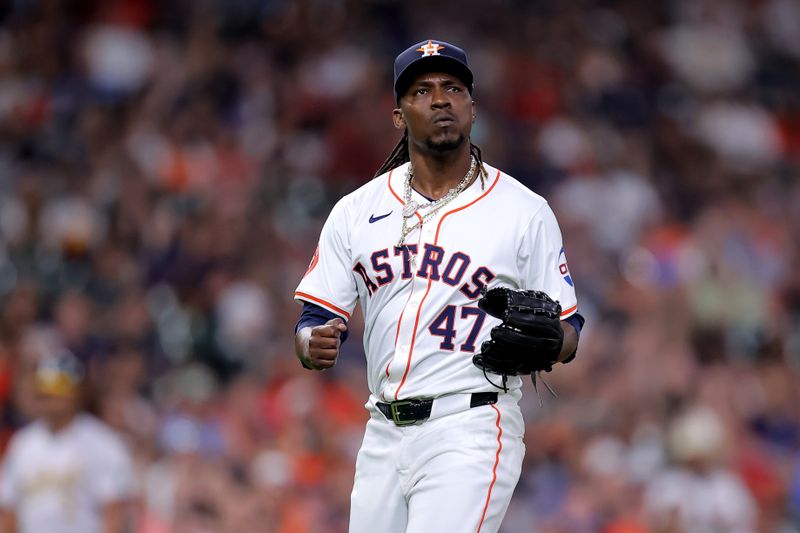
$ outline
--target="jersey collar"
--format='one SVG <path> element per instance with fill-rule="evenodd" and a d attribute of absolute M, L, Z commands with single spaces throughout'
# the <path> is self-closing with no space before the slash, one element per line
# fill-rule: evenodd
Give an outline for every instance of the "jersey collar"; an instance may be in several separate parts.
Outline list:
<path fill-rule="evenodd" d="M 434 218 L 437 218 L 443 214 L 452 210 L 461 208 L 473 202 L 486 193 L 497 179 L 499 179 L 499 174 L 498 170 L 488 164 L 484 163 L 488 176 L 484 181 L 484 187 L 482 188 L 480 179 L 475 179 L 471 185 L 440 210 Z M 388 182 L 389 188 L 392 194 L 401 205 L 405 204 L 403 199 L 406 173 L 409 163 L 405 163 L 391 171 L 388 178 Z M 416 191 L 412 189 L 412 199 L 420 204 L 424 204 L 430 201 Z"/>

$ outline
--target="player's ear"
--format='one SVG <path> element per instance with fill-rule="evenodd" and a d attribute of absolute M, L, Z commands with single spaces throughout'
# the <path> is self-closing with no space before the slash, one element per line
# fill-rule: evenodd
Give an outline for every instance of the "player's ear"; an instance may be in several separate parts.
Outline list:
<path fill-rule="evenodd" d="M 396 129 L 404 129 L 406 126 L 404 117 L 401 108 L 397 108 L 393 110 L 393 123 Z"/>
<path fill-rule="evenodd" d="M 475 123 L 476 119 L 476 102 L 473 100 L 471 105 L 472 109 L 472 123 Z"/>

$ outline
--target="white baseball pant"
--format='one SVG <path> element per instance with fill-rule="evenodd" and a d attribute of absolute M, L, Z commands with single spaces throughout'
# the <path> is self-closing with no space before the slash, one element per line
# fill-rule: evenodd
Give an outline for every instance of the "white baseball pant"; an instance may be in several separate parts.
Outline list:
<path fill-rule="evenodd" d="M 497 404 L 480 406 L 408 426 L 397 426 L 374 407 L 370 407 L 371 415 L 357 459 L 354 486 L 351 496 L 350 533 L 497 533 L 519 478 L 525 449 L 523 441 L 524 423 L 518 404 L 519 391 L 499 395 Z"/>

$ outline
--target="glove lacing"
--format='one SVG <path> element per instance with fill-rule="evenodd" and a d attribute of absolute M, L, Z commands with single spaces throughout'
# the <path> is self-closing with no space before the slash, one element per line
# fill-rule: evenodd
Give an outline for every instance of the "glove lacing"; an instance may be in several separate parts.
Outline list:
<path fill-rule="evenodd" d="M 530 374 L 533 387 L 537 395 L 539 406 L 541 409 L 543 406 L 543 402 L 537 383 L 537 377 L 543 383 L 550 394 L 557 399 L 558 395 L 554 390 L 541 375 L 541 371 L 535 371 Z M 498 385 L 489 378 L 485 366 L 482 370 L 485 378 L 490 384 L 506 393 L 508 392 L 507 381 L 507 375 L 502 373 L 502 385 Z"/>
<path fill-rule="evenodd" d="M 542 382 L 553 397 L 557 399 L 558 396 L 551 386 L 547 383 L 541 375 L 541 371 L 535 371 L 530 374 L 532 383 L 535 391 L 536 391 L 539 404 L 539 407 L 542 408 L 543 404 L 542 398 L 537 386 L 537 376 Z"/>
<path fill-rule="evenodd" d="M 502 380 L 502 386 L 498 385 L 489 378 L 485 367 L 482 367 L 484 377 L 491 385 L 501 390 L 505 393 L 509 392 L 508 391 L 507 384 L 507 374 L 501 374 Z"/>

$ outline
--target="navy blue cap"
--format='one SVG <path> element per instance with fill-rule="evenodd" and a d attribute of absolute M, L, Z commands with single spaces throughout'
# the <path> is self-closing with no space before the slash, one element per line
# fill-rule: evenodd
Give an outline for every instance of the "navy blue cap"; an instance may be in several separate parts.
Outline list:
<path fill-rule="evenodd" d="M 471 94 L 473 90 L 473 74 L 469 66 L 464 50 L 447 42 L 435 40 L 426 40 L 411 46 L 396 57 L 394 65 L 394 91 L 398 101 L 406 89 L 406 85 L 417 76 L 426 72 L 441 71 L 451 73 L 459 78 L 467 87 Z"/>

